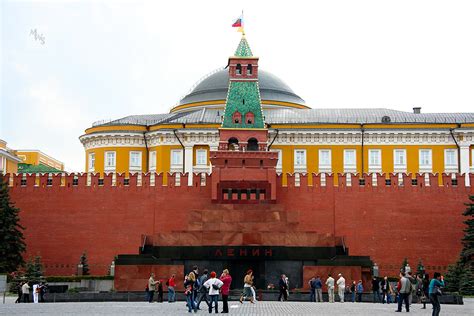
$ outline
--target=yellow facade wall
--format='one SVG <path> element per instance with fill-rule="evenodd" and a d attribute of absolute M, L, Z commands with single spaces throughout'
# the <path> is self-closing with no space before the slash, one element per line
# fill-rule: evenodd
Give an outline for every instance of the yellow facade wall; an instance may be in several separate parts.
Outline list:
<path fill-rule="evenodd" d="M 86 150 L 86 160 L 85 169 L 88 173 L 89 159 L 89 154 L 94 152 L 95 156 L 95 163 L 94 172 L 97 173 L 104 174 L 104 168 L 105 152 L 110 151 L 116 151 L 116 168 L 115 172 L 120 173 L 124 173 L 129 174 L 130 158 L 130 151 L 138 151 L 142 153 L 142 166 L 141 171 L 145 172 L 146 161 L 147 157 L 146 149 L 142 147 L 105 147 L 101 148 L 90 149 Z"/>
<path fill-rule="evenodd" d="M 13 160 L 6 159 L 6 169 L 5 167 L 6 172 L 11 174 L 13 173 L 17 173 L 18 171 L 18 163 L 15 161 L 11 161 Z"/>

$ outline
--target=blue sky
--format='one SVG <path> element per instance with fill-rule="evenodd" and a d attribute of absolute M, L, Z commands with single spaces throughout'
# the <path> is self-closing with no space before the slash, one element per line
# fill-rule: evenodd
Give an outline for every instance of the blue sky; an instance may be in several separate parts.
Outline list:
<path fill-rule="evenodd" d="M 166 1 L 8 1 L 1 1 L 1 55 L 0 138 L 6 140 L 10 148 L 39 149 L 64 162 L 68 171 L 84 171 L 84 152 L 78 138 L 94 121 L 130 115 L 167 112 L 199 78 L 216 68 L 224 66 L 238 43 L 240 35 L 230 26 L 244 8 L 247 37 L 254 53 L 260 57 L 260 66 L 284 79 L 312 108 L 385 107 L 408 111 L 414 106 L 421 106 L 423 112 L 472 112 L 474 108 L 474 42 L 472 38 L 474 27 L 474 3 L 470 1 L 257 1 Z M 44 36 L 44 46 L 30 34 L 31 29 Z"/>

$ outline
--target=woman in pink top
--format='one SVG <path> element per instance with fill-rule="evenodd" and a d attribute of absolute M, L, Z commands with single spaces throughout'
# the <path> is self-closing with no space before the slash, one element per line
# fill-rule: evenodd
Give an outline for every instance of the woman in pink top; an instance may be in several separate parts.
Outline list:
<path fill-rule="evenodd" d="M 227 313 L 229 312 L 228 307 L 228 299 L 230 287 L 231 281 L 232 283 L 232 278 L 229 273 L 228 269 L 224 269 L 222 275 L 221 274 L 220 279 L 223 283 L 223 284 L 221 288 L 221 292 L 223 304 L 223 309 L 222 313 Z"/>

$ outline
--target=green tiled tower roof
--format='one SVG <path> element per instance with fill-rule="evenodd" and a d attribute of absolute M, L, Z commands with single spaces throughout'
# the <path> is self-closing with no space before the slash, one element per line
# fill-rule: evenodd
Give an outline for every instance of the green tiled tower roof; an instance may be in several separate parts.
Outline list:
<path fill-rule="evenodd" d="M 234 56 L 241 57 L 253 57 L 252 52 L 248 43 L 245 37 L 246 36 L 242 36 L 241 40 L 235 52 Z"/>
<path fill-rule="evenodd" d="M 19 163 L 18 166 L 18 173 L 61 173 L 62 171 L 52 167 L 40 164 L 39 165 L 35 165 L 23 163 Z"/>

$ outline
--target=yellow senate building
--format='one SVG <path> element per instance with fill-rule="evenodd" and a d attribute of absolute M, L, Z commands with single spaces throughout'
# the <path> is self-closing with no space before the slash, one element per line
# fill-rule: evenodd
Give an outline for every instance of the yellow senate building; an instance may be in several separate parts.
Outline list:
<path fill-rule="evenodd" d="M 278 152 L 279 158 L 277 166 L 277 173 L 386 173 L 408 173 L 414 177 L 417 173 L 473 173 L 474 139 L 474 113 L 425 113 L 419 108 L 413 108 L 412 112 L 383 108 L 358 109 L 312 108 L 281 79 L 267 71 L 250 67 L 244 63 L 236 68 L 239 73 L 258 71 L 258 88 L 265 127 L 268 131 L 268 150 Z M 222 125 L 229 84 L 229 69 L 221 69 L 211 73 L 198 82 L 169 113 L 149 115 L 133 115 L 110 121 L 96 122 L 79 138 L 85 148 L 86 162 L 85 171 L 100 174 L 112 172 L 120 173 L 153 172 L 166 174 L 170 172 L 211 172 L 209 153 L 219 148 L 219 129 Z M 246 56 L 253 56 L 247 41 L 243 36 L 234 55 L 242 56 L 239 52 L 243 47 L 248 50 Z M 239 150 L 248 150 L 243 143 Z"/>

